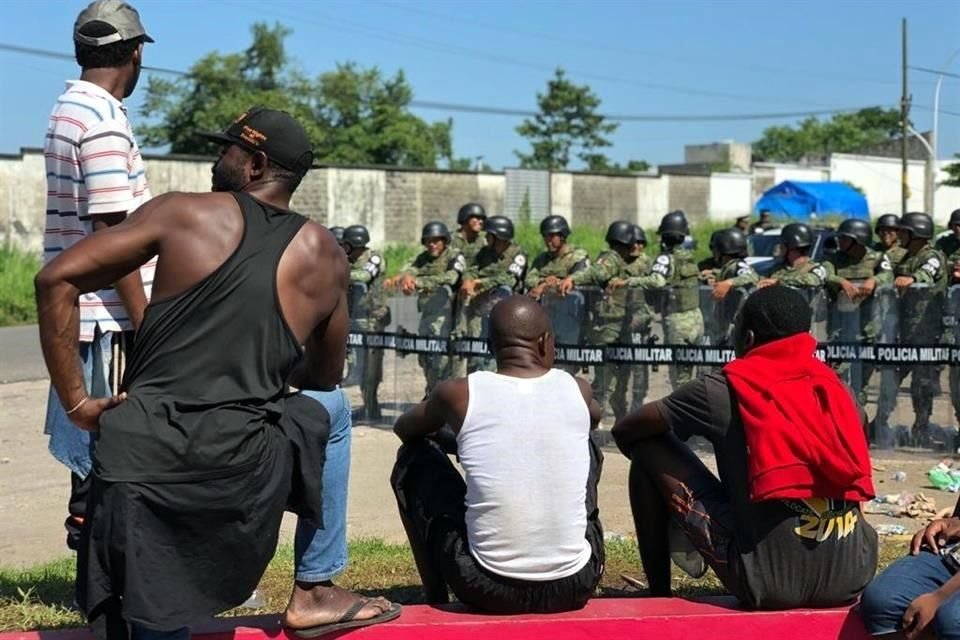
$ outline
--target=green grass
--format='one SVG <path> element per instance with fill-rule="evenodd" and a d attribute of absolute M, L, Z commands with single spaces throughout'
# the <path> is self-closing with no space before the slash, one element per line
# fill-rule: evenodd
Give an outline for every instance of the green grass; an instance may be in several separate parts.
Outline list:
<path fill-rule="evenodd" d="M 76 627 L 84 624 L 80 614 L 72 609 L 74 558 L 65 558 L 60 560 L 24 570 L 0 569 L 0 632 L 7 631 Z M 377 539 L 359 539 L 351 542 L 349 551 L 350 567 L 335 581 L 342 587 L 370 595 L 382 595 L 401 604 L 422 603 L 422 593 L 414 561 L 407 545 L 389 544 Z M 634 595 L 638 592 L 621 578 L 622 573 L 644 581 L 635 542 L 632 538 L 610 539 L 606 544 L 606 569 L 599 591 L 599 597 L 620 597 Z M 227 612 L 225 616 L 280 612 L 285 608 L 292 588 L 293 550 L 290 545 L 281 545 L 258 586 L 266 598 L 265 606 L 259 610 L 237 609 Z M 675 571 L 673 585 L 676 594 L 682 596 L 702 596 L 724 593 L 723 588 L 712 572 L 697 581 Z M 880 548 L 880 568 L 884 567 L 905 553 L 907 540 L 884 538 Z"/>
<path fill-rule="evenodd" d="M 36 306 L 34 297 L 33 280 L 40 267 L 40 260 L 36 255 L 6 248 L 0 248 L 0 326 L 9 326 L 36 323 Z"/>

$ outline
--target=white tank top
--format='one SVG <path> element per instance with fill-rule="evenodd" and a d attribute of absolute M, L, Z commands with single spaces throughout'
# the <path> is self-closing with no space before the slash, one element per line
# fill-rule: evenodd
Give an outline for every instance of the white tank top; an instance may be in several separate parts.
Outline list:
<path fill-rule="evenodd" d="M 469 399 L 466 416 L 457 438 L 459 455 L 466 479 L 466 526 L 470 552 L 482 567 L 500 576 L 529 581 L 547 581 L 575 575 L 590 559 L 592 551 L 586 537 L 586 487 L 590 464 L 589 455 L 590 413 L 574 377 L 555 368 L 539 378 L 514 378 L 491 372 L 476 372 L 468 376 Z"/>

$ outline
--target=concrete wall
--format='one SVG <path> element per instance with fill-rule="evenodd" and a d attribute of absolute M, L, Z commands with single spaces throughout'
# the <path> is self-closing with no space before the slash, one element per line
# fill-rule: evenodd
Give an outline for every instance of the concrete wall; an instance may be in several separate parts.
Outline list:
<path fill-rule="evenodd" d="M 748 174 L 740 174 L 726 173 L 724 174 L 711 174 L 709 182 L 709 200 L 708 217 L 712 220 L 730 220 L 750 213 L 753 204 L 752 183 L 752 177 Z"/>
<path fill-rule="evenodd" d="M 830 179 L 834 181 L 847 181 L 861 189 L 866 197 L 871 214 L 875 216 L 885 213 L 899 213 L 901 209 L 901 163 L 900 159 L 871 157 L 842 154 L 833 154 L 830 163 Z M 910 190 L 908 201 L 908 211 L 922 211 L 924 206 L 924 163 L 919 161 L 910 161 L 908 165 L 908 183 Z"/>
<path fill-rule="evenodd" d="M 866 192 L 872 215 L 900 211 L 900 165 L 898 160 L 836 153 L 825 168 L 759 162 L 750 174 L 672 175 L 604 175 L 554 171 L 549 176 L 549 210 L 566 217 L 573 224 L 602 228 L 619 218 L 649 227 L 655 226 L 665 211 L 684 209 L 692 222 L 732 219 L 749 211 L 761 193 L 782 180 L 847 180 Z M 375 245 L 418 242 L 421 225 L 432 220 L 443 220 L 453 228 L 457 209 L 468 200 L 481 203 L 490 214 L 503 214 L 508 177 L 502 173 L 477 173 L 381 168 L 319 167 L 308 173 L 293 199 L 293 208 L 327 225 L 366 224 Z M 34 251 L 41 250 L 45 213 L 45 170 L 41 149 L 28 149 L 17 155 L 0 156 L 0 241 Z M 147 156 L 144 164 L 153 195 L 173 190 L 203 192 L 209 189 L 212 158 Z M 936 220 L 943 225 L 952 210 L 960 207 L 960 188 L 939 186 L 936 193 Z M 923 210 L 924 163 L 912 161 L 909 172 L 911 190 L 910 209 Z M 942 171 L 937 182 L 947 177 Z"/>
<path fill-rule="evenodd" d="M 723 142 L 718 143 L 695 145 L 684 145 L 684 159 L 686 164 L 707 164 L 728 163 L 732 171 L 750 173 L 752 158 L 752 146 L 748 143 Z"/>

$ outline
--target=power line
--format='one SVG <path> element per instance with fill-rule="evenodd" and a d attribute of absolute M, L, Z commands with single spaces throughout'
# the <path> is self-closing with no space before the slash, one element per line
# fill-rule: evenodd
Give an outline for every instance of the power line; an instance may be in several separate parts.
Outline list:
<path fill-rule="evenodd" d="M 429 17 L 471 27 L 507 33 L 559 43 L 567 47 L 576 46 L 593 50 L 604 50 L 619 54 L 650 57 L 684 64 L 741 69 L 747 71 L 783 75 L 785 70 L 781 68 L 739 63 L 732 63 L 725 59 L 721 63 L 714 60 L 669 54 L 665 54 L 663 50 L 645 50 L 571 36 L 520 29 L 504 24 L 495 24 L 456 16 L 428 9 L 403 2 L 392 2 L 385 0 L 373 0 L 374 3 L 386 8 Z M 803 70 L 789 70 L 792 76 L 805 76 L 813 78 L 896 85 L 900 80 L 860 76 L 856 77 Z"/>
<path fill-rule="evenodd" d="M 855 112 L 875 105 L 855 107 L 841 107 L 829 109 L 768 113 L 700 114 L 683 115 L 679 114 L 601 114 L 605 119 L 618 122 L 694 122 L 729 121 L 771 120 Z M 409 103 L 412 108 L 493 115 L 533 117 L 539 112 L 519 108 L 473 105 L 414 99 Z M 74 61 L 74 55 L 47 50 L 25 47 L 0 42 L 0 51 L 4 51 L 53 59 Z M 143 70 L 182 77 L 190 77 L 190 73 L 185 71 L 144 65 Z M 941 114 L 960 116 L 960 112 L 956 112 L 940 109 Z M 933 109 L 922 105 L 913 105 L 914 109 L 929 110 Z"/>
<path fill-rule="evenodd" d="M 913 66 L 909 66 L 910 69 L 923 72 L 940 76 L 944 76 L 952 78 L 960 79 L 960 75 L 943 71 L 941 71 L 924 67 Z"/>
<path fill-rule="evenodd" d="M 344 30 L 362 34 L 379 40 L 441 53 L 450 54 L 551 73 L 558 67 L 554 64 L 546 64 L 489 52 L 398 33 L 392 30 L 386 30 L 326 15 L 322 21 L 311 20 L 301 16 L 284 13 L 271 8 L 270 15 L 291 20 L 294 24 L 305 23 L 324 29 L 339 31 Z M 754 102 L 764 102 L 782 104 L 797 104 L 797 100 L 779 99 L 772 99 L 766 96 L 755 96 L 688 87 L 664 83 L 647 82 L 572 68 L 567 68 L 571 75 L 619 85 L 630 85 L 648 89 L 696 96 Z M 265 14 L 264 8 L 261 4 L 256 6 L 235 0 L 223 0 L 228 4 Z M 806 102 L 801 104 L 822 108 L 830 106 L 822 103 Z"/>
<path fill-rule="evenodd" d="M 2 43 L 0 43 L 0 50 L 56 59 L 75 61 L 75 56 L 68 54 Z M 141 69 L 158 73 L 182 76 L 188 75 L 186 72 L 158 67 L 143 65 Z"/>

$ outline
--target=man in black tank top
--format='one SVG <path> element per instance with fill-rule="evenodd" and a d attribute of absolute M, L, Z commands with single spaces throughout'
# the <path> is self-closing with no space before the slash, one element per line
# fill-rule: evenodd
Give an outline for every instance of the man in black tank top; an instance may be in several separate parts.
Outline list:
<path fill-rule="evenodd" d="M 135 639 L 147 632 L 166 638 L 186 638 L 189 624 L 243 603 L 254 589 L 274 552 L 285 507 L 322 528 L 321 476 L 330 418 L 321 404 L 300 393 L 288 393 L 288 383 L 302 390 L 332 390 L 341 379 L 349 323 L 346 296 L 348 268 L 344 254 L 328 230 L 289 210 L 289 200 L 313 161 L 305 130 L 285 112 L 253 108 L 221 134 L 208 135 L 223 146 L 213 170 L 213 194 L 166 193 L 139 208 L 121 225 L 81 241 L 46 266 L 36 278 L 41 343 L 51 379 L 72 421 L 81 429 L 100 433 L 92 490 L 78 557 L 77 598 L 99 637 L 126 638 L 129 622 Z M 155 254 L 159 257 L 152 299 L 138 333 L 118 397 L 97 399 L 86 396 L 77 355 L 77 301 L 80 293 L 100 288 L 136 269 Z M 285 622 L 307 636 L 398 616 L 400 610 L 382 598 L 366 599 L 325 583 L 298 583 Z"/>

